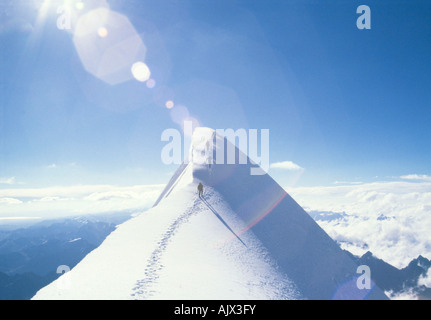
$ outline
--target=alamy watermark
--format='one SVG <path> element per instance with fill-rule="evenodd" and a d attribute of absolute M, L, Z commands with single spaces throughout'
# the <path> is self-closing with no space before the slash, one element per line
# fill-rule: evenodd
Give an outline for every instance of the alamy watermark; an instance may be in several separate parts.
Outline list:
<path fill-rule="evenodd" d="M 357 269 L 357 274 L 360 274 L 356 282 L 356 285 L 359 290 L 363 290 L 365 289 L 369 290 L 372 288 L 371 279 L 371 270 L 369 266 L 365 265 L 359 265 Z"/>
<path fill-rule="evenodd" d="M 72 14 L 71 10 L 68 6 L 64 5 L 57 7 L 57 14 L 59 15 L 57 19 L 57 28 L 60 30 L 71 30 L 72 26 Z"/>
<path fill-rule="evenodd" d="M 359 30 L 367 29 L 371 29 L 371 10 L 369 6 L 365 5 L 359 5 L 357 9 L 356 13 L 361 15 L 357 18 L 356 25 Z"/>
<path fill-rule="evenodd" d="M 57 21 L 57 25 L 58 29 L 63 30 L 70 30 L 72 27 L 72 11 L 70 7 L 66 5 L 58 6 L 57 11 L 58 17 Z M 359 30 L 367 29 L 371 29 L 371 10 L 369 6 L 365 5 L 361 5 L 356 8 L 356 13 L 361 15 L 356 19 L 356 25 Z M 78 2 L 78 6 L 79 5 L 83 6 L 83 2 Z"/>
<path fill-rule="evenodd" d="M 262 175 L 267 173 L 269 169 L 269 129 L 261 129 L 259 138 L 259 130 L 255 129 L 216 129 L 211 136 L 199 135 L 193 136 L 193 125 L 191 121 L 184 121 L 184 137 L 179 130 L 171 128 L 164 130 L 161 135 L 161 141 L 168 142 L 162 149 L 161 154 L 161 160 L 166 165 L 187 163 L 191 161 L 196 164 L 204 164 L 210 166 L 214 164 L 247 164 L 249 159 L 258 166 L 250 168 L 250 175 Z M 238 149 L 235 142 L 238 141 Z M 217 136 L 223 139 L 216 139 Z M 190 147 L 193 142 L 193 148 Z M 194 140 L 192 142 L 192 135 Z"/>
<path fill-rule="evenodd" d="M 55 283 L 58 289 L 62 290 L 70 288 L 71 284 L 71 282 L 70 277 L 68 277 L 60 276 Z M 71 270 L 69 266 L 65 265 L 61 265 L 57 267 L 56 273 L 60 275 L 64 275 L 70 271 Z"/>

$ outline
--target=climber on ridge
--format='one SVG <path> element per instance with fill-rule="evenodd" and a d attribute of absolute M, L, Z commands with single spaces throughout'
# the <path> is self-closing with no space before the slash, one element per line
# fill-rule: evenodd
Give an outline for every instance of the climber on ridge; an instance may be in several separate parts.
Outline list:
<path fill-rule="evenodd" d="M 198 188 L 199 197 L 200 199 L 203 195 L 203 186 L 201 182 L 200 182 L 197 188 Z"/>

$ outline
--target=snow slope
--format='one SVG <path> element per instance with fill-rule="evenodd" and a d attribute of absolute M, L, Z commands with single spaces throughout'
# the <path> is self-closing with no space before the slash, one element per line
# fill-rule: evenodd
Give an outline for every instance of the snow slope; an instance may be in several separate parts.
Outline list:
<path fill-rule="evenodd" d="M 246 164 L 226 164 L 230 143 L 209 128 L 198 128 L 194 132 L 190 154 L 191 163 L 181 165 L 160 196 L 153 208 L 120 225 L 104 242 L 101 246 L 88 255 L 72 270 L 38 292 L 33 299 L 365 299 L 387 299 L 382 291 L 374 285 L 371 290 L 359 290 L 356 285 L 357 266 L 291 197 L 268 175 L 250 175 L 250 169 L 256 166 L 248 159 Z M 201 181 L 204 185 L 204 196 L 201 200 L 197 195 L 197 184 Z M 235 163 L 243 156 L 236 148 Z M 218 163 L 211 164 L 216 158 Z"/>

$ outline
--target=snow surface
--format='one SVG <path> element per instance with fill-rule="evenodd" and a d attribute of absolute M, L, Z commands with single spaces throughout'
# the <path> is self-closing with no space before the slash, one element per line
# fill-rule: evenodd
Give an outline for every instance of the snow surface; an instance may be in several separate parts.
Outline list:
<path fill-rule="evenodd" d="M 374 285 L 370 290 L 356 288 L 357 266 L 291 197 L 268 175 L 250 175 L 250 168 L 257 167 L 248 160 L 248 164 L 226 164 L 229 142 L 209 128 L 197 128 L 193 135 L 190 156 L 191 162 L 181 165 L 156 202 L 153 208 L 120 225 L 99 247 L 89 254 L 73 269 L 37 293 L 33 299 L 260 299 L 386 299 L 384 293 Z M 201 200 L 197 195 L 197 186 L 200 181 L 204 184 L 204 195 Z M 224 164 L 219 164 L 217 155 L 223 154 Z M 236 149 L 236 160 L 240 155 L 240 151 Z"/>

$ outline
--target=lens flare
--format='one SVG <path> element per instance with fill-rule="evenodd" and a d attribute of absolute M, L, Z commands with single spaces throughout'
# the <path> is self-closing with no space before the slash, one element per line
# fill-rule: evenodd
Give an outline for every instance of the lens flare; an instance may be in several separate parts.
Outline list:
<path fill-rule="evenodd" d="M 165 108 L 172 109 L 174 106 L 174 102 L 172 100 L 168 100 L 165 105 L 167 107 Z"/>
<path fill-rule="evenodd" d="M 157 82 L 153 79 L 148 79 L 146 82 L 146 86 L 151 89 L 155 87 L 156 83 Z"/>
<path fill-rule="evenodd" d="M 132 66 L 138 61 L 145 61 L 146 48 L 141 38 L 130 22 L 128 18 L 123 15 L 106 8 L 99 8 L 90 11 L 82 15 L 79 19 L 75 28 L 73 41 L 81 61 L 86 71 L 105 82 L 109 84 L 114 85 L 130 80 L 134 77 L 140 81 L 145 81 L 149 79 L 149 70 L 147 66 L 137 64 L 136 72 L 130 72 Z"/>
<path fill-rule="evenodd" d="M 142 62 L 137 62 L 132 65 L 131 71 L 135 79 L 141 82 L 145 82 L 150 79 L 151 74 L 150 70 L 146 64 Z"/>
<path fill-rule="evenodd" d="M 102 27 L 100 27 L 97 32 L 99 36 L 99 37 L 104 38 L 108 35 L 108 32 L 106 28 Z"/>

